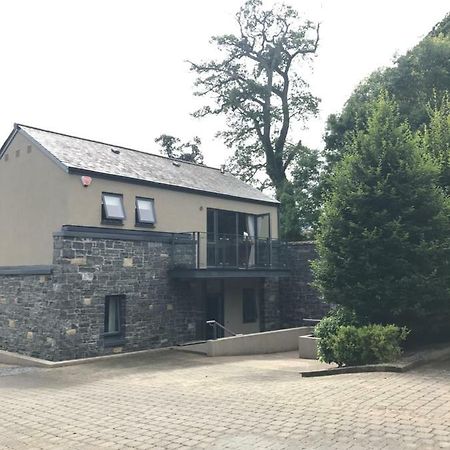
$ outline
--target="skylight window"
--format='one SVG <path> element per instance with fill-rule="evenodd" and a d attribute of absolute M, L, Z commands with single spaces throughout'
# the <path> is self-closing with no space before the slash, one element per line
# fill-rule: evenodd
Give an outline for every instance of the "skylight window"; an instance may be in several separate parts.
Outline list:
<path fill-rule="evenodd" d="M 155 224 L 156 219 L 155 218 L 154 201 L 153 199 L 137 197 L 136 200 L 136 224 L 151 225 Z"/>
<path fill-rule="evenodd" d="M 123 203 L 123 197 L 121 194 L 117 194 L 103 193 L 102 196 L 103 200 L 102 209 L 102 215 L 104 220 L 122 222 L 125 218 L 125 213 Z"/>

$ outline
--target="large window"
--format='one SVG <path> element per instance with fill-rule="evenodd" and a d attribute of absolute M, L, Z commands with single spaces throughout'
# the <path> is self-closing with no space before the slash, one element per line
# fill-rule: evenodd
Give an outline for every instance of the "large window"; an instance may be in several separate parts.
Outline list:
<path fill-rule="evenodd" d="M 232 211 L 213 209 L 208 208 L 207 213 L 207 265 L 211 267 L 254 267 L 256 266 L 265 267 L 270 265 L 270 240 L 271 236 L 270 229 L 270 214 L 266 214 L 258 215 Z"/>
<path fill-rule="evenodd" d="M 123 337 L 124 333 L 124 304 L 125 296 L 121 295 L 111 295 L 105 297 L 104 322 L 104 333 L 105 339 L 111 339 Z"/>
<path fill-rule="evenodd" d="M 243 323 L 252 323 L 256 322 L 258 318 L 258 314 L 257 297 L 256 290 L 251 288 L 243 289 Z"/>
<path fill-rule="evenodd" d="M 154 200 L 148 198 L 136 197 L 136 225 L 147 226 L 152 226 L 156 222 L 154 206 Z"/>
<path fill-rule="evenodd" d="M 102 221 L 111 224 L 121 224 L 125 218 L 125 212 L 123 204 L 123 196 L 120 194 L 102 193 Z"/>

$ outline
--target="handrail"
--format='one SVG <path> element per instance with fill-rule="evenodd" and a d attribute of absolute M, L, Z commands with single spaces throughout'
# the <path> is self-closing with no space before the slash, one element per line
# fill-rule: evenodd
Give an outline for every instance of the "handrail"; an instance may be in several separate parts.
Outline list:
<path fill-rule="evenodd" d="M 217 327 L 221 328 L 223 330 L 233 336 L 236 336 L 237 334 L 226 328 L 226 327 L 215 320 L 209 320 L 205 322 L 214 329 L 214 339 L 217 339 Z"/>
<path fill-rule="evenodd" d="M 304 318 L 303 321 L 303 323 L 307 325 L 314 326 L 318 324 L 321 320 L 321 319 Z"/>

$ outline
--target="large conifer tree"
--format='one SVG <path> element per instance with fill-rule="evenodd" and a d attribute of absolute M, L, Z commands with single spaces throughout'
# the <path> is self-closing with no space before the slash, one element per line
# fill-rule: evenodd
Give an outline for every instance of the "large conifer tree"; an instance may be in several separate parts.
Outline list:
<path fill-rule="evenodd" d="M 386 323 L 393 322 L 419 330 L 422 324 L 436 325 L 440 319 L 449 320 L 450 302 L 450 272 L 449 257 L 450 213 L 448 199 L 437 185 L 438 169 L 433 160 L 420 150 L 407 124 L 401 122 L 397 105 L 383 94 L 373 105 L 367 131 L 361 131 L 356 135 L 346 156 L 337 169 L 331 184 L 332 192 L 324 207 L 318 235 L 319 258 L 314 267 L 317 285 L 327 301 L 352 308 L 363 321 Z"/>

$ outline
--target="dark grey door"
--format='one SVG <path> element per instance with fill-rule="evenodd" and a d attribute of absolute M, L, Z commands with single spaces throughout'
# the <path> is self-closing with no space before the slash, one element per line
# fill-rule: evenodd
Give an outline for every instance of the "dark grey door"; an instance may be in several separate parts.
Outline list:
<path fill-rule="evenodd" d="M 222 293 L 218 292 L 219 293 L 208 293 L 206 296 L 206 321 L 214 320 L 223 325 L 224 321 L 224 306 L 223 297 Z M 214 337 L 214 328 L 206 323 L 206 339 L 212 339 L 216 337 L 223 337 L 223 331 L 220 327 L 216 327 L 217 333 Z"/>

